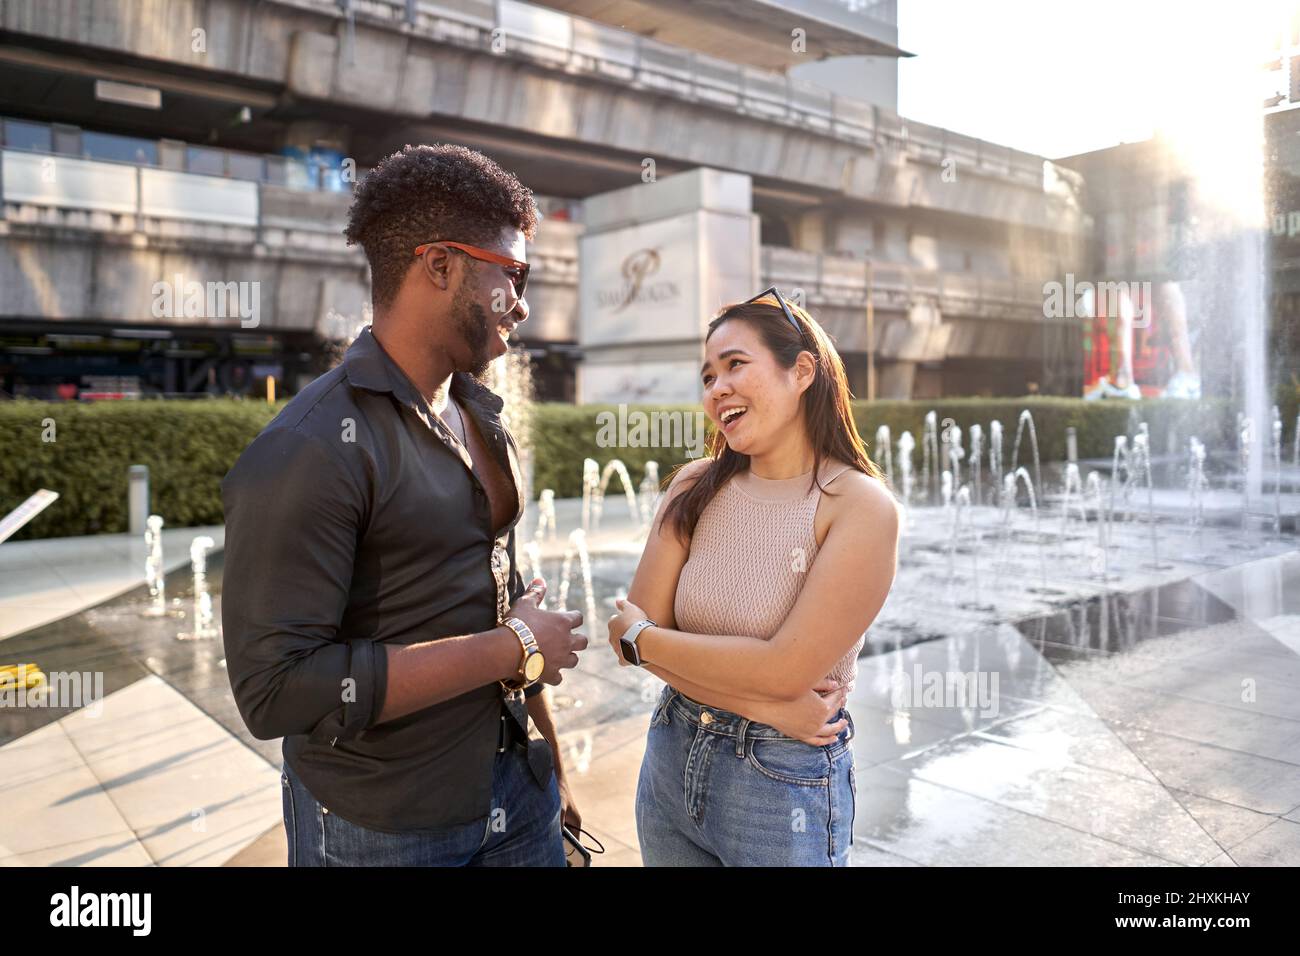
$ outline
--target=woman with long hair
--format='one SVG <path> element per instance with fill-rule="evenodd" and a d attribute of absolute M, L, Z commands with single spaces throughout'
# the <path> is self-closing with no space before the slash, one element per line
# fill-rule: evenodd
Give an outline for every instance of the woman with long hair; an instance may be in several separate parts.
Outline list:
<path fill-rule="evenodd" d="M 675 471 L 625 601 L 609 623 L 610 643 L 622 664 L 647 668 L 667 683 L 652 714 L 636 799 L 638 836 L 645 865 L 847 865 L 856 797 L 849 716 L 845 706 L 865 632 L 886 600 L 895 573 L 899 517 L 897 503 L 855 429 L 843 363 L 826 333 L 806 312 L 770 289 L 753 299 L 724 308 L 709 324 L 702 378 L 704 408 L 715 426 L 708 455 Z"/>

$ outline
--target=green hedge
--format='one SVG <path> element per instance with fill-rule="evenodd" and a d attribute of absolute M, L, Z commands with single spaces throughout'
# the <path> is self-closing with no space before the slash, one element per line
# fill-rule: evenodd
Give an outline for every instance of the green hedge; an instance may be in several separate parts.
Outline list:
<path fill-rule="evenodd" d="M 583 459 L 592 457 L 603 468 L 614 458 L 624 461 L 635 487 L 644 479 L 646 461 L 658 461 L 660 477 L 665 479 L 674 467 L 689 460 L 691 449 L 684 447 L 602 447 L 600 443 L 602 424 L 608 421 L 617 423 L 618 405 L 572 405 L 546 402 L 537 406 L 532 422 L 533 468 L 533 485 L 534 495 L 547 488 L 553 489 L 558 497 L 576 497 L 582 494 Z M 690 422 L 693 430 L 699 405 L 627 406 L 627 419 L 634 414 L 665 412 L 677 414 L 681 423 Z M 615 477 L 606 493 L 615 494 L 621 493 L 621 486 Z M 609 413 L 612 418 L 601 418 L 602 413 Z M 709 434 L 713 430 L 704 418 Z"/>
<path fill-rule="evenodd" d="M 16 537 L 35 538 L 127 531 L 127 470 L 134 463 L 149 467 L 152 509 L 164 517 L 168 526 L 191 526 L 223 522 L 219 483 L 243 449 L 271 419 L 278 408 L 261 402 L 214 399 L 190 401 L 146 401 L 86 403 L 51 403 L 18 401 L 0 404 L 0 514 L 7 513 L 42 486 L 60 493 L 61 498 L 30 522 Z"/>
<path fill-rule="evenodd" d="M 0 404 L 0 513 L 6 513 L 41 486 L 61 492 L 61 499 L 19 533 L 19 537 L 42 537 L 126 531 L 127 468 L 134 463 L 149 466 L 153 507 L 173 527 L 221 522 L 220 481 L 243 449 L 279 409 L 260 402 L 216 399 L 190 402 L 44 403 L 21 401 Z M 889 424 L 894 442 L 908 429 L 920 444 L 925 413 L 933 408 L 941 421 L 950 417 L 967 432 L 976 421 L 987 431 L 993 418 L 1004 424 L 1004 454 L 1009 458 L 1020 410 L 1031 410 L 1044 460 L 1064 458 L 1066 427 L 1076 427 L 1081 458 L 1109 457 L 1115 435 L 1130 432 L 1130 415 L 1149 423 L 1156 455 L 1167 452 L 1171 435 L 1181 453 L 1189 435 L 1196 434 L 1212 449 L 1235 447 L 1235 411 L 1225 402 L 1187 402 L 1168 400 L 1086 402 L 1075 398 L 1026 397 L 1011 399 L 962 398 L 854 403 L 854 415 L 872 456 L 877 426 Z M 551 487 L 561 497 L 581 495 L 582 460 L 590 456 L 603 467 L 614 457 L 624 461 L 635 484 L 643 479 L 646 460 L 657 460 L 662 478 L 689 457 L 686 447 L 601 447 L 599 413 L 618 414 L 618 407 L 539 404 L 531 418 L 535 492 Z M 632 406 L 628 412 L 678 411 L 692 422 L 698 406 Z M 55 442 L 43 441 L 46 419 L 53 419 Z M 1287 448 L 1293 440 L 1294 413 L 1286 421 Z M 1295 408 L 1293 392 L 1280 398 L 1288 410 Z"/>

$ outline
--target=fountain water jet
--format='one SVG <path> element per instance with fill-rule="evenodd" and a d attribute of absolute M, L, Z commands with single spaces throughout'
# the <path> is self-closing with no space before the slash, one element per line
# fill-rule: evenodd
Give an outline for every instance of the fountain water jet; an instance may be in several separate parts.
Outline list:
<path fill-rule="evenodd" d="M 937 496 L 938 471 L 942 467 L 939 462 L 937 423 L 937 413 L 932 410 L 925 414 L 923 433 L 923 460 L 922 483 L 924 491 L 923 503 L 930 504 L 934 502 Z"/>
<path fill-rule="evenodd" d="M 216 544 L 210 536 L 196 536 L 192 541 L 190 550 L 193 581 L 193 630 L 176 634 L 176 640 L 184 641 L 213 639 L 220 636 L 220 628 L 215 624 L 211 594 L 208 587 L 206 575 L 208 551 Z"/>
<path fill-rule="evenodd" d="M 1034 533 L 1038 543 L 1040 574 L 1040 586 L 1036 588 L 1028 588 L 1032 593 L 1047 594 L 1057 594 L 1062 593 L 1057 589 L 1048 587 L 1046 576 L 1046 558 L 1044 536 L 1040 528 L 1039 512 L 1033 482 L 1026 468 L 1020 466 L 1006 476 L 1003 500 L 1003 527 L 1009 527 L 1011 512 L 1015 509 L 1018 482 L 1022 482 L 1026 490 L 1033 518 Z"/>
<path fill-rule="evenodd" d="M 176 616 L 176 612 L 168 608 L 165 590 L 165 577 L 162 532 L 164 521 L 160 515 L 149 515 L 146 521 L 145 541 L 146 553 L 145 577 L 149 588 L 150 602 L 149 606 L 141 612 L 141 616 L 150 618 Z"/>
<path fill-rule="evenodd" d="M 993 487 L 995 496 L 1001 496 L 1003 488 L 1002 447 L 1003 428 L 1000 421 L 995 419 L 990 424 L 990 447 L 989 452 L 990 474 L 990 480 Z M 1000 504 L 1000 499 L 994 504 Z"/>
<path fill-rule="evenodd" d="M 582 511 L 581 526 L 585 531 L 591 527 L 591 517 L 594 497 L 599 493 L 600 479 L 600 466 L 594 459 L 585 458 L 583 464 L 583 478 Z"/>
<path fill-rule="evenodd" d="M 1096 471 L 1090 471 L 1085 486 L 1085 495 L 1091 494 L 1095 502 L 1098 530 L 1098 539 L 1096 549 L 1089 568 L 1090 576 L 1106 582 L 1114 579 L 1109 572 L 1110 524 L 1110 513 L 1108 508 L 1100 474 Z"/>
<path fill-rule="evenodd" d="M 888 485 L 892 489 L 894 485 L 892 454 L 892 440 L 889 425 L 880 425 L 876 431 L 875 444 L 875 449 L 883 451 L 884 457 L 883 466 Z"/>
<path fill-rule="evenodd" d="M 537 543 L 546 540 L 555 541 L 557 537 L 557 531 L 554 490 L 548 488 L 542 490 L 538 499 L 538 516 L 533 538 Z"/>
<path fill-rule="evenodd" d="M 948 583 L 949 593 L 953 590 L 956 572 L 955 567 L 955 555 L 963 525 L 972 535 L 973 539 L 971 548 L 972 560 L 972 578 L 973 592 L 971 601 L 955 602 L 957 606 L 967 610 L 988 611 L 995 610 L 994 606 L 980 602 L 981 592 L 979 565 L 979 553 L 982 544 L 978 529 L 973 522 L 972 495 L 970 485 L 962 485 L 957 491 L 954 497 L 953 517 L 948 550 L 948 560 L 949 566 Z"/>
<path fill-rule="evenodd" d="M 593 497 L 591 518 L 593 526 L 598 529 L 600 525 L 606 491 L 612 475 L 617 474 L 621 482 L 631 518 L 638 528 L 642 525 L 640 507 L 627 468 L 620 459 L 612 459 L 605 467 L 601 475 L 597 490 Z"/>
<path fill-rule="evenodd" d="M 1242 486 L 1242 531 L 1248 530 L 1249 525 L 1249 515 L 1253 451 L 1254 429 L 1253 420 L 1250 416 L 1238 413 L 1238 422 L 1239 450 Z"/>
<path fill-rule="evenodd" d="M 585 604 L 584 611 L 584 621 L 588 628 L 595 627 L 597 622 L 590 556 L 587 548 L 585 531 L 579 527 L 570 533 L 566 550 L 562 563 L 558 599 L 560 610 L 568 610 L 567 604 L 573 572 L 573 559 L 577 558 L 584 589 Z"/>
<path fill-rule="evenodd" d="M 983 450 L 983 432 L 981 426 L 977 423 L 970 427 L 970 454 L 969 459 L 970 463 L 972 492 L 972 502 L 977 505 L 981 503 L 981 462 Z"/>
<path fill-rule="evenodd" d="M 655 513 L 657 509 L 661 493 L 658 462 L 649 459 L 645 464 L 645 474 L 638 488 L 638 498 L 642 524 L 648 528 L 652 525 Z"/>
<path fill-rule="evenodd" d="M 1147 489 L 1147 520 L 1149 527 L 1151 540 L 1152 560 L 1142 566 L 1154 570 L 1167 570 L 1174 566 L 1160 561 L 1159 553 L 1159 539 L 1154 504 L 1153 482 L 1149 431 L 1145 422 L 1140 425 L 1139 435 L 1135 436 L 1133 448 L 1137 461 L 1138 473 L 1144 475 Z"/>
<path fill-rule="evenodd" d="M 1274 496 L 1274 534 L 1280 536 L 1282 525 L 1281 489 L 1282 485 L 1282 445 L 1283 425 L 1279 409 L 1275 404 L 1272 408 L 1272 447 L 1274 462 L 1275 483 Z"/>
<path fill-rule="evenodd" d="M 1293 464 L 1298 474 L 1298 479 L 1300 479 L 1300 415 L 1298 415 L 1295 424 L 1294 443 Z"/>
<path fill-rule="evenodd" d="M 962 429 L 951 420 L 947 418 L 945 430 L 945 442 L 947 449 L 947 462 L 952 474 L 955 485 L 961 485 L 961 462 L 965 457 L 965 452 L 962 443 Z"/>
<path fill-rule="evenodd" d="M 1060 535 L 1063 546 L 1068 539 L 1068 530 L 1071 500 L 1074 501 L 1076 512 L 1085 528 L 1087 521 L 1087 514 L 1083 504 L 1083 488 L 1078 465 L 1070 461 L 1066 466 L 1064 485 L 1062 519 Z"/>
<path fill-rule="evenodd" d="M 904 431 L 898 441 L 899 462 L 902 479 L 901 496 L 904 505 L 910 504 L 912 495 L 913 477 L 913 463 L 912 458 L 915 444 L 914 439 L 910 431 Z"/>
<path fill-rule="evenodd" d="M 1013 448 L 1010 470 L 1013 475 L 1018 466 L 1018 458 L 1022 433 L 1026 424 L 1028 424 L 1034 463 L 1034 487 L 1041 489 L 1042 485 L 1039 449 L 1036 434 L 1036 430 L 1031 413 L 1028 409 L 1023 409 L 1019 417 Z"/>

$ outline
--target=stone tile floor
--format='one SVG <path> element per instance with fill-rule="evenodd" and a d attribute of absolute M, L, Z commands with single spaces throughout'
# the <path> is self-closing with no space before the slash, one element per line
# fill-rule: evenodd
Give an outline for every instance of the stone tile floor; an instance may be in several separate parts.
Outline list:
<path fill-rule="evenodd" d="M 1073 602 L 1039 602 L 1011 624 L 950 612 L 945 636 L 888 634 L 869 643 L 850 704 L 856 726 L 855 865 L 1296 865 L 1300 860 L 1300 553 L 1277 546 L 1264 558 L 1242 550 L 1232 565 L 1144 575 L 1136 594 L 1104 596 L 1099 588 L 1081 588 Z M 175 642 L 176 621 L 141 619 L 139 592 L 0 641 L 0 663 L 34 660 L 44 668 L 103 671 L 107 696 L 97 717 L 73 708 L 12 710 L 0 716 L 0 786 L 7 811 L 0 819 L 0 864 L 284 865 L 277 743 L 251 739 L 233 706 L 217 642 Z M 578 668 L 552 693 L 570 777 L 586 825 L 608 848 L 596 865 L 639 865 L 633 804 L 648 715 L 661 684 L 643 672 L 618 667 L 603 640 L 594 639 Z M 622 547 L 593 561 L 593 607 L 602 616 L 635 567 L 636 548 Z M 962 702 L 925 697 L 928 675 L 983 674 L 987 699 Z M 79 560 L 84 547 L 57 546 L 40 560 L 75 590 L 79 566 L 94 580 L 98 562 Z M 562 544 L 541 557 L 553 589 Z M 0 575 L 26 567 L 0 549 Z M 169 577 L 169 593 L 185 598 L 184 572 Z M 0 598 L 20 592 L 0 576 Z M 209 576 L 219 590 L 220 558 Z"/>
<path fill-rule="evenodd" d="M 0 640 L 62 618 L 111 599 L 143 583 L 146 553 L 142 535 L 110 534 L 39 540 L 6 541 L 0 544 Z M 189 566 L 189 541 L 203 533 L 212 537 L 218 551 L 224 543 L 224 526 L 189 528 L 164 528 L 163 539 L 166 571 Z"/>

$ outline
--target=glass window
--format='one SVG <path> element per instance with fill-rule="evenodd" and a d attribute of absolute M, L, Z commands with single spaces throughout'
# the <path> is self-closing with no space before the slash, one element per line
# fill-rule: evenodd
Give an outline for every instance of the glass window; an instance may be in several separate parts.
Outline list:
<path fill-rule="evenodd" d="M 222 150 L 191 146 L 186 149 L 186 171 L 192 173 L 215 176 L 225 176 L 225 156 Z"/>
<path fill-rule="evenodd" d="M 52 151 L 52 135 L 49 125 L 10 119 L 4 119 L 3 124 L 3 143 L 8 148 L 34 151 L 47 153 Z"/>
<path fill-rule="evenodd" d="M 287 179 L 287 167 L 288 161 L 279 157 L 265 156 L 266 172 L 265 180 L 268 184 L 279 185 L 286 185 Z"/>
<path fill-rule="evenodd" d="M 226 157 L 228 164 L 228 174 L 233 178 L 258 181 L 263 180 L 264 157 L 248 154 L 230 152 Z"/>
<path fill-rule="evenodd" d="M 81 138 L 81 152 L 84 158 L 149 165 L 157 165 L 158 151 L 156 142 L 133 137 L 83 131 Z"/>
<path fill-rule="evenodd" d="M 319 175 L 320 167 L 315 163 L 311 163 L 299 160 L 290 160 L 286 165 L 286 184 L 289 188 L 305 190 L 315 190 L 319 188 Z"/>

